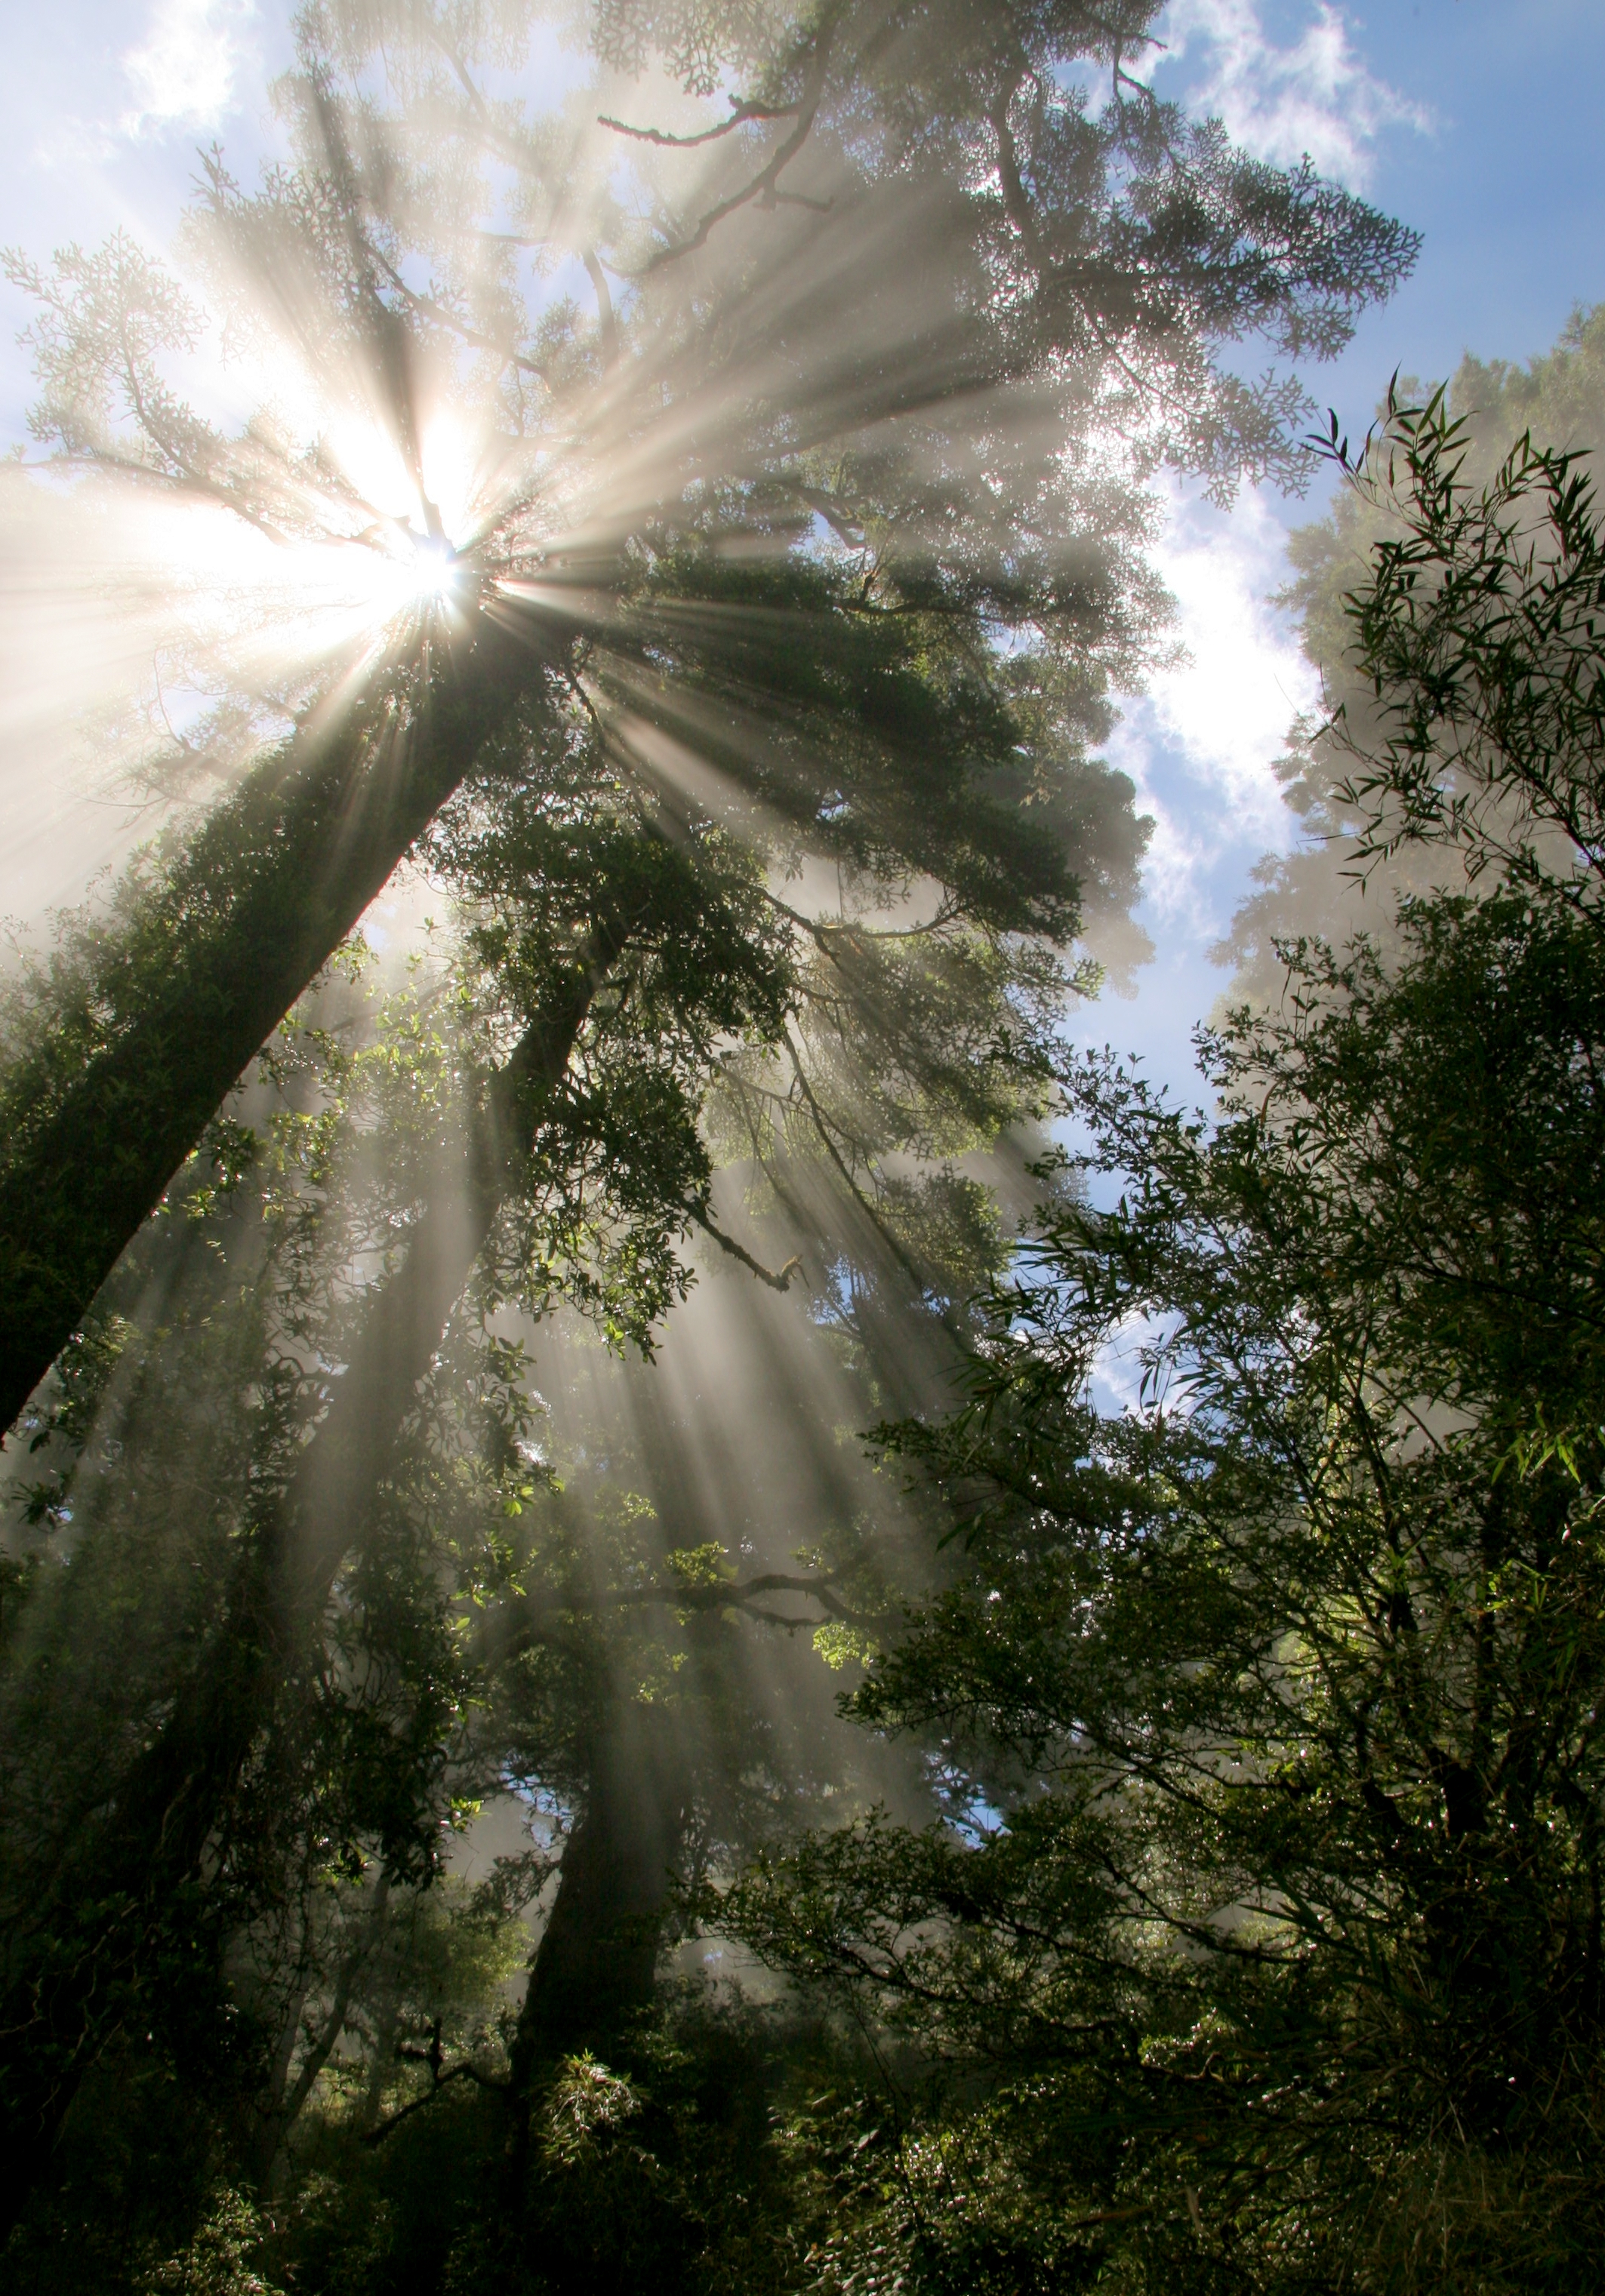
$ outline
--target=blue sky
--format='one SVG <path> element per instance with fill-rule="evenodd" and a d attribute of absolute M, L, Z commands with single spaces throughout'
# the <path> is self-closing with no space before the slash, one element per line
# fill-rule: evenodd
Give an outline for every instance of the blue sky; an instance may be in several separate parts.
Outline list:
<path fill-rule="evenodd" d="M 1522 360 L 1552 344 L 1575 305 L 1605 299 L 1605 176 L 1599 126 L 1605 93 L 1605 9 L 1595 0 L 1378 0 L 1363 10 L 1288 0 L 1175 0 L 1166 27 L 1173 47 L 1155 74 L 1158 89 L 1217 108 L 1236 135 L 1269 157 L 1289 161 L 1301 152 L 1424 234 L 1418 270 L 1391 303 L 1365 316 L 1346 354 L 1307 377 L 1314 396 L 1362 433 L 1394 368 L 1432 379 L 1452 373 L 1462 352 Z M 1282 578 L 1282 534 L 1318 510 L 1328 488 L 1322 479 L 1304 503 L 1267 493 L 1243 497 L 1228 518 L 1183 497 L 1160 553 L 1177 597 L 1192 666 L 1128 708 L 1115 748 L 1160 822 L 1142 918 L 1159 951 L 1132 1004 L 1105 1000 L 1078 1033 L 1141 1053 L 1150 1068 L 1181 1086 L 1191 1078 L 1190 1029 L 1225 985 L 1206 959 L 1261 852 L 1290 834 L 1268 770 L 1287 723 L 1316 691 L 1284 619 L 1264 603 Z"/>
<path fill-rule="evenodd" d="M 1605 184 L 1598 126 L 1605 107 L 1605 5 L 1595 0 L 1377 0 L 1363 8 L 1290 0 L 1173 0 L 1155 72 L 1159 90 L 1216 108 L 1241 141 L 1280 160 L 1302 152 L 1425 234 L 1419 271 L 1390 306 L 1367 316 L 1345 357 L 1309 378 L 1318 398 L 1362 430 L 1392 369 L 1440 376 L 1469 346 L 1484 357 L 1525 357 L 1552 343 L 1573 305 L 1605 298 Z M 1107 1001 L 1089 1016 L 1088 1034 L 1140 1051 L 1162 1075 L 1183 1082 L 1189 1070 L 1189 1030 L 1223 985 L 1204 955 L 1226 923 L 1255 858 L 1288 832 L 1268 771 L 1288 719 L 1313 692 L 1286 625 L 1265 601 L 1282 578 L 1282 536 L 1320 501 L 1248 496 L 1227 516 L 1177 495 L 1161 551 L 1192 660 L 1129 706 L 1114 748 L 1160 820 L 1143 917 L 1159 951 L 1132 1002 Z M 288 9 L 275 0 L 56 0 L 54 6 L 12 11 L 0 111 L 0 239 L 40 257 L 71 238 L 89 243 L 119 225 L 158 247 L 168 238 L 194 172 L 196 145 L 219 139 L 235 172 L 248 180 L 275 141 L 266 87 L 289 56 Z M 27 316 L 20 297 L 0 288 L 0 439 L 19 439 L 29 389 L 27 357 L 12 341 Z"/>

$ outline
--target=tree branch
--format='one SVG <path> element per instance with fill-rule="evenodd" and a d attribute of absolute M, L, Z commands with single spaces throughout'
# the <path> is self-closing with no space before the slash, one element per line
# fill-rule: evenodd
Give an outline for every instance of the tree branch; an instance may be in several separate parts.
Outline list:
<path fill-rule="evenodd" d="M 742 189 L 705 212 L 689 236 L 655 253 L 644 268 L 647 274 L 702 248 L 720 221 L 754 200 L 766 206 L 780 203 L 802 205 L 820 213 L 828 212 L 833 202 L 812 200 L 799 194 L 778 193 L 778 178 L 811 135 L 823 94 L 830 51 L 845 0 L 837 0 L 820 22 L 812 42 L 813 53 L 799 102 L 786 116 L 795 116 L 796 124 L 761 170 Z"/>
<path fill-rule="evenodd" d="M 431 2025 L 429 2048 L 421 2049 L 402 2044 L 396 2052 L 399 2060 L 427 2064 L 431 2073 L 430 2089 L 364 2134 L 362 2144 L 374 2147 L 383 2141 L 393 2129 L 432 2102 L 446 2087 L 464 2077 L 490 2090 L 505 2091 L 512 2086 L 506 2078 L 485 2073 L 467 2057 L 448 2070 L 442 2070 L 444 2059 L 442 2041 L 443 2021 L 438 2016 Z"/>
<path fill-rule="evenodd" d="M 770 1287 L 783 1292 L 788 1291 L 791 1276 L 802 1269 L 801 1254 L 794 1255 L 778 1272 L 771 1271 L 733 1239 L 724 1233 L 705 1211 L 695 1206 L 687 1206 L 690 1217 L 726 1253 L 741 1262 Z"/>
<path fill-rule="evenodd" d="M 581 250 L 581 259 L 595 291 L 598 307 L 598 320 L 605 370 L 611 370 L 619 361 L 620 341 L 615 314 L 604 268 L 593 247 Z"/>
<path fill-rule="evenodd" d="M 547 383 L 546 370 L 535 361 L 486 335 L 433 297 L 413 289 L 383 252 L 375 249 L 373 256 L 395 289 L 416 312 L 457 333 L 463 340 Z"/>
<path fill-rule="evenodd" d="M 691 149 L 723 137 L 745 123 L 794 117 L 800 107 L 796 104 L 768 106 L 753 102 L 743 102 L 737 106 L 728 119 L 712 128 L 682 136 L 653 128 L 634 126 L 608 115 L 597 115 L 598 124 L 630 138 L 664 148 Z"/>

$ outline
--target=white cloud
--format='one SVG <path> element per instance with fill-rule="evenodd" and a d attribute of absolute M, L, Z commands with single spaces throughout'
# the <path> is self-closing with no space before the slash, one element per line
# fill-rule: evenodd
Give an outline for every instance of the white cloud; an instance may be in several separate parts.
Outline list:
<path fill-rule="evenodd" d="M 157 0 L 144 42 L 122 56 L 123 70 L 136 102 L 119 124 L 130 136 L 159 135 L 171 127 L 192 131 L 218 126 L 235 104 L 242 68 L 251 61 L 250 28 L 254 11 L 251 0 Z"/>
<path fill-rule="evenodd" d="M 1160 33 L 1167 46 L 1156 63 L 1194 62 L 1188 92 L 1189 108 L 1218 114 L 1234 140 L 1259 157 L 1288 165 L 1307 153 L 1321 173 L 1357 190 L 1370 178 L 1375 140 L 1390 127 L 1430 131 L 1432 113 L 1372 74 L 1354 46 L 1351 20 L 1331 0 L 1318 0 L 1313 16 L 1292 45 L 1277 46 L 1265 33 L 1257 0 L 1173 0 Z"/>
<path fill-rule="evenodd" d="M 1098 1351 L 1091 1366 L 1090 1382 L 1092 1403 L 1100 1413 L 1109 1417 L 1141 1410 L 1156 1398 L 1145 1390 L 1142 1350 L 1171 1337 L 1176 1327 L 1176 1319 L 1132 1311 L 1113 1328 Z M 1173 1410 L 1185 1406 L 1185 1397 L 1178 1398 L 1167 1381 L 1165 1384 L 1165 1399 Z"/>
<path fill-rule="evenodd" d="M 1294 717 L 1319 707 L 1319 685 L 1288 619 L 1268 603 L 1268 594 L 1286 580 L 1285 533 L 1261 495 L 1246 488 L 1230 516 L 1173 488 L 1166 529 L 1154 554 L 1156 568 L 1177 600 L 1183 660 L 1152 677 L 1147 692 L 1129 703 L 1107 754 L 1138 783 L 1140 805 L 1156 817 L 1155 833 L 1144 873 L 1149 906 L 1155 917 L 1215 932 L 1198 878 L 1226 849 L 1247 843 L 1260 849 L 1288 847 L 1294 827 L 1272 770 Z"/>

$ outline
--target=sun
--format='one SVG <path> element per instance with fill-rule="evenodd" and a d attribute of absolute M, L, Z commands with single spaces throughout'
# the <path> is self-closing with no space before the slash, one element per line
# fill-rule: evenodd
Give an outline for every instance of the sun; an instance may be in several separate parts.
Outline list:
<path fill-rule="evenodd" d="M 447 541 L 432 538 L 415 542 L 415 562 L 413 571 L 413 594 L 419 604 L 443 603 L 454 596 L 457 588 L 460 570 L 457 554 Z"/>

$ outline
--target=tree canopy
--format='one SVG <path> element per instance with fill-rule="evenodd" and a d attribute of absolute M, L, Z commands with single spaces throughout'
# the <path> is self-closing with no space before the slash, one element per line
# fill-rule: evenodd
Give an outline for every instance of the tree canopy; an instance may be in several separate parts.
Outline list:
<path fill-rule="evenodd" d="M 1592 824 L 1599 513 L 1576 460 L 1524 439 L 1483 486 L 1438 400 L 1395 410 L 1356 475 L 1368 489 L 1391 478 L 1390 524 L 1349 604 L 1353 667 L 1370 685 L 1370 750 L 1351 727 L 1352 800 L 1371 841 L 1457 841 L 1473 889 L 1403 895 L 1387 943 L 1282 943 L 1280 1001 L 1238 1009 L 1199 1043 L 1217 1113 L 1188 1112 L 1105 1054 L 1066 1072 L 1090 1193 L 1052 1215 L 995 1293 L 962 1412 L 883 1427 L 881 1439 L 950 1492 L 964 1559 L 851 1698 L 859 1718 L 940 1748 L 951 1808 L 926 1830 L 872 1818 L 769 1855 L 706 1910 L 770 1960 L 878 2021 L 909 2118 L 883 2128 L 883 2174 L 844 2180 L 831 2285 L 876 2269 L 916 2286 L 1218 2285 L 1560 2289 L 1595 2269 L 1602 2236 L 1593 2149 L 1600 2050 L 1598 1638 L 1601 910 Z"/>
<path fill-rule="evenodd" d="M 276 394 L 238 434 L 177 397 L 161 359 L 197 341 L 202 315 L 184 286 L 126 241 L 12 268 L 38 302 L 37 435 L 99 479 L 229 516 L 284 550 L 361 564 L 376 602 L 355 635 L 269 656 L 226 632 L 173 633 L 170 650 L 210 706 L 195 730 L 136 762 L 231 789 L 129 929 L 160 953 L 103 962 L 94 994 L 64 1017 L 72 1057 L 18 1073 L 0 1204 L 11 1361 L 0 1402 L 10 1419 L 244 1065 L 466 773 L 492 760 L 539 772 L 577 686 L 608 695 L 620 742 L 708 748 L 743 795 L 811 822 L 822 844 L 938 874 L 959 860 L 951 811 L 885 813 L 887 784 L 825 788 L 776 733 L 803 699 L 769 678 L 802 558 L 835 567 L 835 621 L 936 631 L 951 660 L 1014 633 L 1013 685 L 1035 718 L 1043 764 L 1012 800 L 1066 802 L 1100 848 L 1098 812 L 1063 783 L 1104 719 L 1108 683 L 1139 665 L 1157 602 L 1140 560 L 1146 472 L 1166 459 L 1228 489 L 1239 473 L 1288 472 L 1301 388 L 1289 373 L 1247 390 L 1217 358 L 1224 342 L 1250 334 L 1289 357 L 1327 354 L 1413 259 L 1412 234 L 1309 174 L 1268 169 L 1156 101 L 1124 70 L 1152 12 L 831 9 L 798 17 L 611 12 L 574 25 L 533 10 L 307 10 L 282 99 L 299 156 L 249 193 L 213 159 L 186 250 L 228 332 Z M 566 36 L 581 48 L 574 95 L 533 114 L 488 80 Z M 578 258 L 597 292 L 593 322 L 555 283 Z M 715 57 L 751 89 L 710 122 Z M 629 121 L 606 107 L 640 94 L 685 127 Z M 879 681 L 856 697 L 885 738 L 897 692 Z M 53 1175 L 79 1173 L 72 1215 L 52 1215 Z M 1101 111 L 1074 74 L 1113 74 Z"/>

